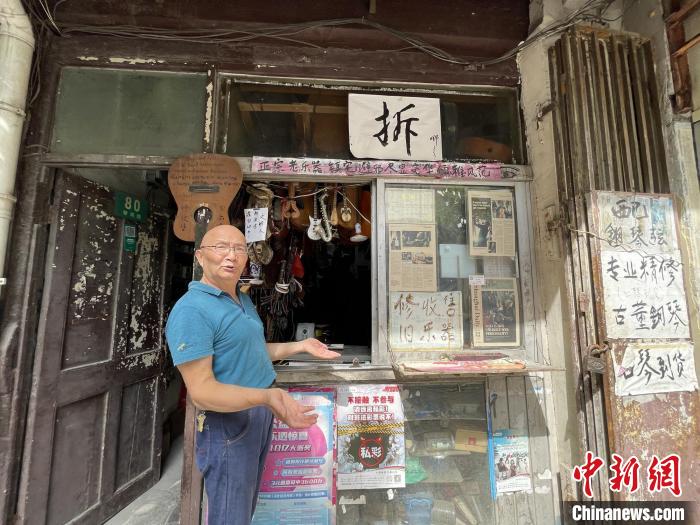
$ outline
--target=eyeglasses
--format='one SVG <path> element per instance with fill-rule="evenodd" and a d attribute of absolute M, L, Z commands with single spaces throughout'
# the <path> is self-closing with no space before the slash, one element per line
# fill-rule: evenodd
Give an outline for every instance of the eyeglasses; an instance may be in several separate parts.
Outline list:
<path fill-rule="evenodd" d="M 224 243 L 218 243 L 214 245 L 200 246 L 200 248 L 209 248 L 213 250 L 216 254 L 221 255 L 227 255 L 231 251 L 233 251 L 234 255 L 247 255 L 248 251 L 246 245 L 237 244 L 231 245 Z"/>

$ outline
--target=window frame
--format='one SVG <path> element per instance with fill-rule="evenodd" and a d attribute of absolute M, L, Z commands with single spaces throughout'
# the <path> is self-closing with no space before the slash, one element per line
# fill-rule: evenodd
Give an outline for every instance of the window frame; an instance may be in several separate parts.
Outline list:
<path fill-rule="evenodd" d="M 535 293 L 536 289 L 533 259 L 534 249 L 534 238 L 531 231 L 532 205 L 531 207 L 529 182 L 497 181 L 453 181 L 449 179 L 407 178 L 377 179 L 377 196 L 385 196 L 387 187 L 394 185 L 414 184 L 423 186 L 488 187 L 512 188 L 514 194 L 517 243 L 516 262 L 516 275 L 519 288 L 522 317 L 521 322 L 522 331 L 520 347 L 465 348 L 464 352 L 484 353 L 497 352 L 540 364 L 546 364 L 545 356 L 541 355 L 542 347 L 538 339 L 536 330 Z M 385 336 L 378 342 L 377 363 L 388 365 L 392 363 L 388 340 L 389 327 L 388 310 L 388 278 L 377 279 L 378 294 L 377 299 L 378 318 L 379 322 L 378 333 Z M 378 276 L 388 276 L 387 244 L 388 240 L 386 235 L 387 227 L 385 213 L 376 213 L 374 230 L 382 233 L 378 236 L 377 256 Z M 428 351 L 402 351 L 394 353 L 403 357 L 410 356 L 410 360 L 419 360 L 434 361 L 442 352 Z"/>

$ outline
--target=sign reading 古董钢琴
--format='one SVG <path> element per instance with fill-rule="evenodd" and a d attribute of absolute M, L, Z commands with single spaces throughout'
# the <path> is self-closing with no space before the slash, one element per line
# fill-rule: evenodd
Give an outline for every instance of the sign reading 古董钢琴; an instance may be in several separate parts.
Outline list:
<path fill-rule="evenodd" d="M 646 195 L 611 192 L 595 192 L 593 202 L 596 211 L 595 234 L 600 246 L 600 270 L 603 288 L 606 335 L 612 339 L 686 339 L 690 337 L 688 312 L 684 286 L 683 264 L 677 236 L 673 203 L 669 195 Z"/>

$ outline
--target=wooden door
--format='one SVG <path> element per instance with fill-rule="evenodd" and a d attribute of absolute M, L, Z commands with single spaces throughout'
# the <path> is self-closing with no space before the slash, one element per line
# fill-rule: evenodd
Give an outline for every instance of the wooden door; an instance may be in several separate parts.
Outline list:
<path fill-rule="evenodd" d="M 162 373 L 165 349 L 163 341 L 163 291 L 170 226 L 168 216 L 153 211 L 147 221 L 137 227 L 137 246 L 135 254 L 124 250 L 125 220 L 115 217 L 113 192 L 81 178 L 60 174 L 55 185 L 47 263 L 20 486 L 18 517 L 22 524 L 100 523 L 118 511 L 153 484 L 160 476 Z"/>

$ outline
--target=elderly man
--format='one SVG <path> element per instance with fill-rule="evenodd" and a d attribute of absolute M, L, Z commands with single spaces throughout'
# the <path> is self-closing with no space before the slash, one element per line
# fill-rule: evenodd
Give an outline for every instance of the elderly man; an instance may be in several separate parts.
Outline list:
<path fill-rule="evenodd" d="M 250 298 L 239 291 L 238 282 L 247 260 L 247 249 L 244 235 L 233 226 L 223 225 L 208 230 L 195 254 L 203 270 L 202 280 L 190 282 L 188 292 L 176 303 L 167 322 L 166 334 L 173 361 L 180 371 L 193 402 L 201 411 L 197 418 L 196 447 L 196 462 L 204 477 L 208 503 L 209 524 L 249 525 L 255 508 L 262 470 L 270 442 L 273 415 L 292 428 L 305 428 L 313 425 L 317 418 L 310 407 L 302 406 L 284 390 L 273 387 L 275 376 L 272 361 L 283 359 L 300 352 L 307 352 L 318 358 L 331 359 L 340 356 L 315 339 L 289 343 L 266 343 L 262 323 Z"/>

